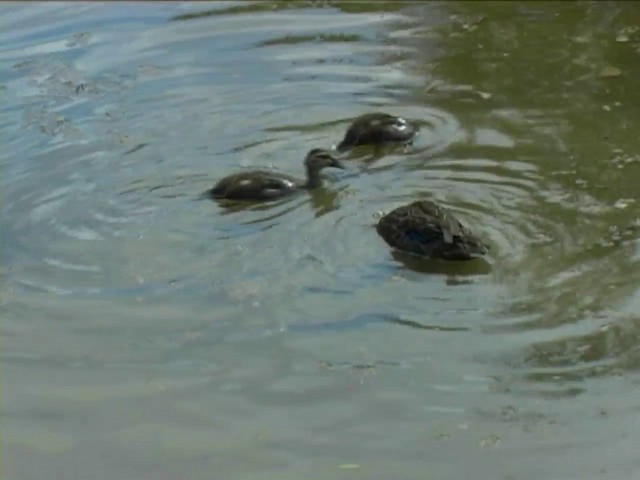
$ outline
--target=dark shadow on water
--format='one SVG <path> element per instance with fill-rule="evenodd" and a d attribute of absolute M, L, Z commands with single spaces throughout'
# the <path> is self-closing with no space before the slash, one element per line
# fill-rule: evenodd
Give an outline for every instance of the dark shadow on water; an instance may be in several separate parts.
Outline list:
<path fill-rule="evenodd" d="M 198 173 L 188 174 L 179 175 L 169 181 L 162 183 L 151 184 L 148 179 L 142 179 L 131 181 L 126 184 L 126 188 L 118 193 L 118 195 L 127 195 L 141 192 L 154 193 L 158 196 L 168 198 L 184 197 L 192 194 L 192 190 L 190 190 L 192 182 L 199 181 L 208 177 L 208 174 Z M 166 192 L 167 190 L 176 189 L 184 186 L 188 186 L 189 190 L 177 192 Z"/>
<path fill-rule="evenodd" d="M 392 143 L 381 145 L 367 145 L 359 146 L 343 154 L 339 157 L 341 160 L 352 161 L 363 161 L 366 163 L 372 163 L 390 154 L 407 154 L 411 152 L 412 148 L 412 142 L 408 143 Z"/>
<path fill-rule="evenodd" d="M 140 143 L 130 149 L 124 153 L 125 156 L 128 155 L 132 154 L 144 148 L 150 144 L 148 143 Z"/>
<path fill-rule="evenodd" d="M 338 361 L 340 362 L 322 360 L 318 362 L 321 369 L 347 369 L 367 371 L 374 371 L 380 367 L 406 367 L 410 366 L 406 362 L 402 362 L 382 360 L 377 360 L 370 362 L 360 362 Z"/>
<path fill-rule="evenodd" d="M 262 201 L 242 200 L 218 199 L 212 198 L 208 192 L 203 192 L 200 197 L 200 199 L 214 201 L 221 209 L 221 214 L 226 215 L 244 211 L 266 211 L 288 203 L 295 199 L 299 195 L 291 195 L 271 200 Z M 281 214 L 294 209 L 298 206 L 294 206 L 285 210 Z"/>
<path fill-rule="evenodd" d="M 437 325 L 427 325 L 417 321 L 400 318 L 396 317 L 394 318 L 389 318 L 387 321 L 391 323 L 412 328 L 422 330 L 430 330 L 435 331 L 452 332 L 467 331 L 470 329 L 466 327 L 452 327 Z"/>
<path fill-rule="evenodd" d="M 203 192 L 197 199 L 213 201 L 218 204 L 221 209 L 221 214 L 226 215 L 246 211 L 268 211 L 296 200 L 300 200 L 288 208 L 279 210 L 276 214 L 246 223 L 254 223 L 273 219 L 292 211 L 298 208 L 305 203 L 310 202 L 317 218 L 339 208 L 339 192 L 345 188 L 336 191 L 324 188 L 313 189 L 306 192 L 302 190 L 299 192 L 276 199 L 264 201 L 237 200 L 221 199 L 213 199 L 207 192 Z M 303 197 L 306 193 L 309 199 Z"/>
<path fill-rule="evenodd" d="M 406 268 L 421 273 L 454 276 L 465 276 L 488 275 L 493 270 L 491 265 L 485 258 L 478 258 L 467 261 L 446 261 L 426 258 L 395 250 L 392 250 L 391 254 L 396 261 L 402 264 Z"/>
<path fill-rule="evenodd" d="M 271 12 L 282 9 L 301 8 L 310 7 L 310 4 L 302 2 L 292 2 L 279 0 L 281 1 L 247 2 L 243 2 L 243 4 L 227 7 L 204 10 L 203 11 L 177 15 L 171 18 L 170 21 L 181 21 L 190 20 L 213 16 L 265 12 Z"/>
<path fill-rule="evenodd" d="M 348 121 L 348 119 L 336 119 L 331 121 L 319 122 L 309 124 L 297 125 L 299 124 L 291 125 L 284 125 L 269 127 L 264 127 L 263 131 L 267 132 L 276 133 L 290 132 L 303 133 L 314 132 L 322 128 L 330 127 Z"/>
<path fill-rule="evenodd" d="M 309 191 L 310 201 L 311 199 L 311 205 L 315 212 L 315 217 L 317 218 L 336 210 L 340 207 L 339 197 L 341 192 L 347 187 L 344 187 L 339 190 L 332 190 L 324 188 L 319 188 Z"/>
<path fill-rule="evenodd" d="M 365 313 L 353 317 L 342 320 L 312 324 L 303 324 L 289 325 L 286 330 L 293 333 L 306 333 L 344 332 L 363 329 L 373 325 L 393 324 L 420 330 L 430 331 L 455 332 L 468 331 L 468 327 L 454 327 L 439 325 L 430 325 L 419 322 L 415 320 L 406 319 L 394 314 L 382 313 Z"/>
<path fill-rule="evenodd" d="M 326 6 L 321 2 L 317 3 L 309 2 L 282 0 L 269 1 L 243 2 L 241 4 L 232 6 L 205 10 L 201 11 L 177 15 L 171 18 L 170 21 L 181 21 L 197 19 L 205 17 L 238 14 L 246 14 L 264 12 L 271 12 L 282 10 L 312 8 L 316 7 L 321 8 Z M 357 2 L 350 1 L 346 2 L 332 2 L 331 6 L 345 13 L 361 13 L 377 11 L 396 11 L 406 6 L 406 2 Z"/>
<path fill-rule="evenodd" d="M 277 141 L 277 139 L 273 138 L 267 139 L 262 139 L 255 141 L 250 142 L 233 148 L 227 153 L 237 153 L 255 147 L 272 143 Z"/>
<path fill-rule="evenodd" d="M 282 46 L 285 45 L 295 45 L 307 43 L 334 43 L 355 42 L 359 42 L 363 40 L 363 36 L 355 34 L 333 33 L 329 34 L 307 35 L 287 35 L 262 41 L 256 44 L 257 47 Z"/>

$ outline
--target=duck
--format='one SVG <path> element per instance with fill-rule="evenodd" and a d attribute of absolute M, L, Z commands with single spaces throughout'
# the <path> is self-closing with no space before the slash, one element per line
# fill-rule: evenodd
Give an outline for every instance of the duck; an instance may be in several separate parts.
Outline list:
<path fill-rule="evenodd" d="M 483 256 L 488 253 L 489 247 L 458 220 L 451 211 L 431 201 L 419 200 L 397 208 L 380 218 L 376 226 L 377 233 L 383 238 L 386 243 L 397 250 L 411 254 L 435 259 L 448 260 L 469 260 Z"/>
<path fill-rule="evenodd" d="M 316 148 L 309 151 L 304 161 L 307 177 L 305 182 L 281 173 L 264 170 L 257 170 L 242 172 L 230 175 L 219 180 L 214 187 L 207 191 L 210 196 L 216 199 L 245 200 L 265 200 L 274 199 L 288 195 L 304 189 L 312 189 L 322 186 L 320 171 L 325 168 L 332 167 L 341 169 L 345 168 L 327 149 Z"/>
<path fill-rule="evenodd" d="M 416 127 L 403 118 L 380 112 L 376 112 L 362 115 L 354 119 L 348 128 L 341 142 L 337 145 L 336 150 L 342 152 L 361 145 L 378 145 L 392 143 L 410 143 L 417 131 Z"/>

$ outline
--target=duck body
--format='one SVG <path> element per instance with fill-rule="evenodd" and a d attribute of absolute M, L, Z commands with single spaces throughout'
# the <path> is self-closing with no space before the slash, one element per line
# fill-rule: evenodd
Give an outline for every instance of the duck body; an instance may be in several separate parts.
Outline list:
<path fill-rule="evenodd" d="M 304 184 L 293 177 L 275 172 L 263 170 L 253 170 L 255 171 L 243 172 L 231 175 L 220 180 L 209 192 L 213 198 L 221 199 L 225 198 L 243 200 L 266 200 L 281 197 L 298 191 Z"/>
<path fill-rule="evenodd" d="M 416 201 L 410 204 L 399 207 L 382 217 L 376 227 L 377 232 L 385 241 L 389 245 L 400 251 L 421 256 L 446 260 L 468 260 L 485 255 L 488 251 L 488 247 L 456 219 L 450 211 L 430 201 Z"/>
<path fill-rule="evenodd" d="M 268 200 L 290 195 L 304 189 L 311 189 L 321 186 L 320 171 L 326 167 L 344 168 L 341 163 L 326 150 L 322 149 L 313 149 L 307 155 L 304 162 L 307 174 L 306 182 L 281 173 L 263 170 L 254 170 L 230 175 L 219 180 L 214 187 L 207 191 L 210 196 L 216 199 L 245 200 Z"/>
<path fill-rule="evenodd" d="M 343 139 L 336 148 L 338 152 L 342 152 L 360 145 L 378 145 L 390 143 L 409 143 L 415 135 L 417 130 L 416 127 L 403 118 L 379 112 L 358 116 L 349 126 Z"/>

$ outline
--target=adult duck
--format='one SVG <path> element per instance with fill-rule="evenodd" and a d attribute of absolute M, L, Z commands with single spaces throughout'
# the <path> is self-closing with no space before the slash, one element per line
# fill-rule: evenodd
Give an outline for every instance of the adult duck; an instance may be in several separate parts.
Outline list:
<path fill-rule="evenodd" d="M 320 170 L 328 167 L 341 168 L 345 167 L 325 149 L 312 149 L 307 155 L 304 161 L 307 177 L 305 182 L 281 173 L 264 170 L 258 170 L 242 172 L 225 177 L 218 181 L 216 185 L 207 192 L 211 197 L 217 199 L 254 200 L 267 200 L 289 195 L 303 189 L 313 189 L 321 186 Z"/>
<path fill-rule="evenodd" d="M 393 143 L 410 143 L 417 131 L 416 127 L 403 118 L 384 113 L 377 112 L 362 115 L 353 120 L 341 142 L 337 145 L 336 150 L 342 152 L 361 145 L 379 145 Z"/>
<path fill-rule="evenodd" d="M 385 241 L 389 245 L 400 251 L 422 256 L 446 260 L 468 260 L 485 255 L 488 251 L 488 247 L 467 228 L 458 221 L 450 211 L 430 201 L 421 200 L 397 208 L 382 217 L 377 224 L 376 229 L 378 233 Z"/>

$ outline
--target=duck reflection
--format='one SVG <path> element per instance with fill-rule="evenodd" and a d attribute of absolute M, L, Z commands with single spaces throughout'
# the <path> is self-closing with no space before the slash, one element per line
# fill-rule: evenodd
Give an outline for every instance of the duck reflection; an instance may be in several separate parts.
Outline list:
<path fill-rule="evenodd" d="M 311 191 L 309 197 L 311 205 L 315 213 L 316 218 L 320 217 L 330 212 L 337 210 L 340 206 L 340 194 L 346 187 L 339 190 L 335 190 L 320 188 Z"/>
<path fill-rule="evenodd" d="M 306 203 L 310 203 L 316 218 L 320 217 L 339 208 L 340 204 L 339 200 L 342 189 L 338 190 L 334 190 L 322 188 L 318 188 L 309 192 L 309 197 L 289 196 L 270 201 L 243 201 L 224 199 L 217 199 L 216 202 L 221 209 L 221 214 L 226 215 L 244 211 L 253 212 L 264 212 L 273 211 L 273 214 L 261 217 L 244 223 L 257 223 L 274 219 L 284 215 L 295 210 Z"/>
<path fill-rule="evenodd" d="M 427 258 L 396 250 L 391 251 L 392 257 L 406 268 L 413 271 L 421 273 L 444 275 L 449 276 L 452 284 L 464 282 L 453 280 L 457 277 L 469 277 L 479 275 L 488 275 L 492 270 L 491 264 L 484 258 L 480 257 L 469 261 L 460 262 L 456 262 Z"/>

